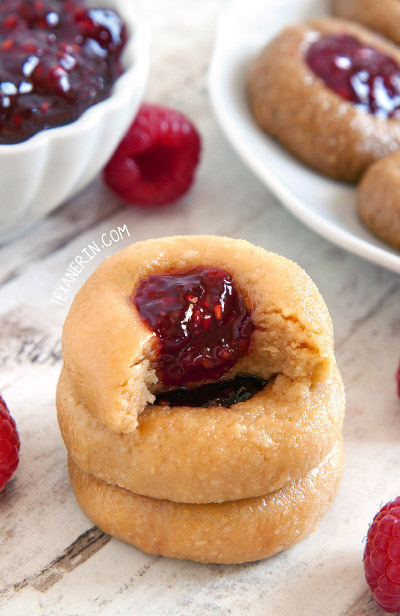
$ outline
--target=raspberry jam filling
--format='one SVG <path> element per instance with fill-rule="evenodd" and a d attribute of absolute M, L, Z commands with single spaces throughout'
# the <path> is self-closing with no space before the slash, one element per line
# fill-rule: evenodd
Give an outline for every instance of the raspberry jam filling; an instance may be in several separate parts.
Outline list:
<path fill-rule="evenodd" d="M 154 404 L 164 406 L 178 406 L 201 407 L 208 408 L 214 406 L 229 408 L 239 402 L 244 402 L 250 399 L 257 393 L 262 390 L 266 383 L 266 381 L 254 377 L 237 375 L 234 379 L 227 381 L 220 381 L 208 384 L 192 389 L 181 387 L 172 391 L 157 394 Z"/>
<path fill-rule="evenodd" d="M 400 118 L 400 65 L 391 57 L 373 48 L 362 43 L 350 35 L 343 33 L 338 35 L 322 36 L 309 47 L 306 56 L 307 64 L 314 73 L 324 81 L 326 85 L 345 100 L 352 102 L 364 110 L 382 118 Z"/>
<path fill-rule="evenodd" d="M 192 269 L 165 275 L 152 275 L 141 281 L 132 301 L 137 307 L 140 317 L 158 337 L 158 355 L 159 377 L 164 385 L 173 386 L 206 380 L 218 380 L 242 357 L 249 351 L 250 337 L 254 328 L 251 318 L 244 305 L 243 300 L 230 274 L 222 269 L 197 267 Z"/>
<path fill-rule="evenodd" d="M 21 142 L 41 130 L 70 123 L 79 117 L 85 109 L 109 96 L 113 83 L 122 72 L 120 57 L 127 38 L 125 25 L 114 11 L 101 8 L 84 8 L 82 0 L 1 0 L 0 5 L 0 144 L 9 144 Z"/>

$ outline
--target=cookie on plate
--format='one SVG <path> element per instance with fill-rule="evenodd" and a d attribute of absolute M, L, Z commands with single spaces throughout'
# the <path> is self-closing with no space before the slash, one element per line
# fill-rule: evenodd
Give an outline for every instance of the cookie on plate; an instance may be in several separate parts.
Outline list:
<path fill-rule="evenodd" d="M 334 18 L 324 18 L 288 28 L 269 43 L 252 64 L 249 72 L 248 93 L 251 110 L 257 123 L 267 132 L 281 142 L 290 152 L 315 169 L 335 179 L 355 182 L 372 162 L 400 148 L 400 51 L 397 46 L 358 24 Z"/>
<path fill-rule="evenodd" d="M 333 14 L 339 17 L 358 22 L 368 27 L 393 40 L 396 44 L 400 44 L 400 5 L 398 0 L 332 0 L 332 6 Z"/>
<path fill-rule="evenodd" d="M 370 231 L 379 238 L 396 249 L 400 251 L 400 152 L 396 152 L 374 163 L 366 172 L 358 186 L 357 197 L 358 212 L 361 220 Z"/>

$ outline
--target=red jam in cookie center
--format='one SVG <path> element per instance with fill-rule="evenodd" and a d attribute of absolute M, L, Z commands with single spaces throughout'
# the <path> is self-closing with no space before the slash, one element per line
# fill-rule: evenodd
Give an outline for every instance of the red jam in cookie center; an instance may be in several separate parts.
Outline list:
<path fill-rule="evenodd" d="M 310 46 L 306 55 L 307 64 L 315 74 L 323 80 L 325 84 L 345 100 L 352 102 L 364 110 L 382 118 L 400 117 L 400 66 L 394 59 L 372 47 L 366 46 L 352 36 L 344 33 L 330 36 L 323 36 Z"/>
<path fill-rule="evenodd" d="M 164 393 L 157 394 L 154 404 L 164 406 L 178 406 L 201 407 L 208 408 L 214 406 L 229 408 L 239 402 L 244 402 L 248 400 L 265 387 L 266 381 L 254 377 L 237 375 L 234 379 L 227 381 L 220 381 L 208 384 L 192 389 L 180 387 L 180 388 Z"/>
<path fill-rule="evenodd" d="M 164 385 L 178 385 L 205 380 L 218 380 L 249 350 L 251 333 L 255 327 L 230 274 L 222 269 L 197 267 L 193 269 L 164 275 L 152 275 L 141 281 L 133 299 L 142 320 L 156 333 L 159 343 L 159 376 Z"/>
<path fill-rule="evenodd" d="M 70 123 L 81 115 L 85 109 L 109 96 L 113 83 L 122 72 L 120 57 L 127 38 L 125 25 L 114 11 L 101 8 L 85 8 L 81 0 L 0 0 L 0 144 L 9 144 L 21 142 L 41 130 Z"/>

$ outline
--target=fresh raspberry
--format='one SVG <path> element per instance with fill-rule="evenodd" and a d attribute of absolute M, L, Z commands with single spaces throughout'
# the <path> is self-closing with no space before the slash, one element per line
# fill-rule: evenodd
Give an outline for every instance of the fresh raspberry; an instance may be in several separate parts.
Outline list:
<path fill-rule="evenodd" d="M 375 601 L 380 608 L 389 613 L 394 613 L 400 611 L 400 496 L 394 500 L 384 505 L 375 517 L 368 531 L 364 557 L 364 564 L 366 580 L 374 595 Z"/>
<path fill-rule="evenodd" d="M 193 182 L 195 169 L 199 160 L 201 145 L 201 139 L 196 129 L 187 117 L 174 110 L 150 104 L 143 104 L 129 130 L 104 170 L 104 181 L 121 198 L 128 203 L 143 205 L 163 205 L 176 200 L 186 192 Z"/>
<path fill-rule="evenodd" d="M 19 453 L 20 443 L 18 434 L 15 423 L 9 412 L 7 407 L 2 397 L 0 395 L 0 491 L 2 490 L 13 474 L 17 467 L 19 462 Z"/>

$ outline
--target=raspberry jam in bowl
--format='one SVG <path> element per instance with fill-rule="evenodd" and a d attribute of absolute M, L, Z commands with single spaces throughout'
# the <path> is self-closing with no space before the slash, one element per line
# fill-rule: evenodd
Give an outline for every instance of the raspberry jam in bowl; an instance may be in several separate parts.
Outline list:
<path fill-rule="evenodd" d="M 81 0 L 4 0 L 0 5 L 0 184 L 2 196 L 0 204 L 0 241 L 11 239 L 80 190 L 103 168 L 131 123 L 140 103 L 147 80 L 150 38 L 147 26 L 126 0 L 91 0 L 90 4 Z"/>

